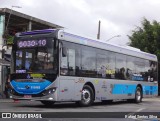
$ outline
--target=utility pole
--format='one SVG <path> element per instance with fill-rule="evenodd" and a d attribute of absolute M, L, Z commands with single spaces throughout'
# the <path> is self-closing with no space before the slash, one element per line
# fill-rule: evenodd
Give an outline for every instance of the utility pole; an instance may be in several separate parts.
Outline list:
<path fill-rule="evenodd" d="M 98 30 L 97 39 L 100 39 L 100 29 L 101 21 L 99 19 Z"/>

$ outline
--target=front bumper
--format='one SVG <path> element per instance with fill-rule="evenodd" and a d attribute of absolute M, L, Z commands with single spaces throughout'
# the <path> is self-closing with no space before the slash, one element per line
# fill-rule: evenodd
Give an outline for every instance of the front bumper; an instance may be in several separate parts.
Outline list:
<path fill-rule="evenodd" d="M 49 95 L 41 97 L 32 97 L 32 95 L 29 95 L 25 96 L 27 95 L 22 96 L 18 96 L 10 94 L 10 99 L 17 100 L 25 100 L 38 101 L 57 101 L 54 95 Z"/>
<path fill-rule="evenodd" d="M 56 97 L 57 93 L 56 92 L 58 91 L 54 90 L 56 91 L 49 91 L 54 89 L 53 88 L 46 90 L 38 94 L 20 94 L 15 91 L 14 90 L 14 89 L 11 90 L 9 96 L 10 94 L 10 99 L 19 100 L 26 100 L 41 101 L 57 101 L 57 95 Z"/>

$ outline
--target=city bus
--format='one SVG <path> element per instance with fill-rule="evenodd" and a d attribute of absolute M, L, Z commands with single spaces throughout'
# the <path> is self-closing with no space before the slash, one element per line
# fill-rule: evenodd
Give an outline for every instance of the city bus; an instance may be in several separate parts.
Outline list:
<path fill-rule="evenodd" d="M 54 29 L 46 29 L 44 30 L 39 30 L 17 33 L 14 39 L 14 43 L 12 47 L 11 59 L 11 63 L 10 86 L 11 84 L 10 98 L 18 100 L 28 100 L 39 101 L 48 106 L 52 105 L 56 102 L 75 102 L 81 106 L 88 106 L 92 105 L 95 101 L 104 102 L 104 103 L 113 101 L 114 100 L 126 100 L 131 101 L 136 103 L 140 103 L 143 97 L 150 97 L 158 95 L 157 70 L 157 59 L 156 55 L 150 54 L 142 51 L 138 49 L 132 47 L 113 44 L 100 40 L 91 39 L 86 37 L 79 36 L 62 30 Z"/>

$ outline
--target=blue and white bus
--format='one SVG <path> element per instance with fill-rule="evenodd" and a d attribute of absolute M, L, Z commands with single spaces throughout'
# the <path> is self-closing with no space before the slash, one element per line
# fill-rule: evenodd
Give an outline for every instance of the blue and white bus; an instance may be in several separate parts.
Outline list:
<path fill-rule="evenodd" d="M 57 102 L 71 101 L 76 102 L 82 106 L 87 106 L 91 105 L 95 101 L 99 101 L 106 102 L 114 100 L 121 99 L 133 100 L 137 103 L 141 102 L 143 97 L 158 96 L 157 69 L 157 58 L 155 55 L 143 52 L 138 49 L 132 47 L 126 46 L 121 46 L 108 43 L 103 41 L 91 39 L 76 35 L 60 30 L 46 29 L 48 30 L 39 30 L 27 32 L 17 33 L 12 48 L 12 55 L 10 83 L 12 88 L 10 97 L 13 99 L 42 101 L 41 102 L 46 105 L 51 105 Z"/>

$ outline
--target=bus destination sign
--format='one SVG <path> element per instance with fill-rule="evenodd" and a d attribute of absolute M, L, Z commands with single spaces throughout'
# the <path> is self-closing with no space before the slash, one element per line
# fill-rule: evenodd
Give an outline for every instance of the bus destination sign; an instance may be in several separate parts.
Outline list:
<path fill-rule="evenodd" d="M 19 48 L 25 48 L 38 47 L 42 47 L 46 46 L 46 39 L 43 39 L 39 40 L 21 40 L 17 42 L 18 49 Z"/>

